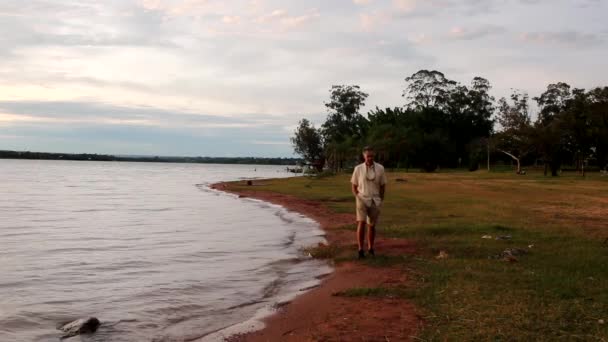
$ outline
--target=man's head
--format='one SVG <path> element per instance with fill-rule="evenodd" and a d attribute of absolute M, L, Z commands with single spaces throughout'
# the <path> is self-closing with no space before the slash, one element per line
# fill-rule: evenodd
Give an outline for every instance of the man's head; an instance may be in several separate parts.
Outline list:
<path fill-rule="evenodd" d="M 363 150 L 363 156 L 364 160 L 367 165 L 372 165 L 374 161 L 374 158 L 375 154 L 374 149 L 370 146 L 366 146 Z"/>

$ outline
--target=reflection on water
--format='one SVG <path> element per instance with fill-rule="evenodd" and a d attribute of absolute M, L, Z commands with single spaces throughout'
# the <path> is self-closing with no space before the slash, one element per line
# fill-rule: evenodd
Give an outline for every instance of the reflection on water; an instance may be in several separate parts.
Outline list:
<path fill-rule="evenodd" d="M 55 328 L 56 323 L 87 316 L 97 316 L 103 323 L 97 333 L 82 340 L 97 341 L 182 341 L 196 339 L 252 317 L 314 282 L 314 276 L 328 271 L 326 265 L 306 259 L 299 251 L 301 246 L 319 242 L 321 233 L 315 222 L 278 207 L 209 190 L 205 185 L 217 181 L 253 177 L 288 177 L 283 167 L 264 166 L 139 163 L 0 160 L 0 315 L 0 341 L 55 341 L 60 334 Z"/>

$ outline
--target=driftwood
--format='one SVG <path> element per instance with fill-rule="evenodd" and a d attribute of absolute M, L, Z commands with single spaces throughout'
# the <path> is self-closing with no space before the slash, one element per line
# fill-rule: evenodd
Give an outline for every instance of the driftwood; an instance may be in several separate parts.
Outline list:
<path fill-rule="evenodd" d="M 64 334 L 61 337 L 61 339 L 65 339 L 71 337 L 82 334 L 87 334 L 94 333 L 100 325 L 101 323 L 97 318 L 93 317 L 83 318 L 70 322 L 62 323 L 57 326 L 57 329 L 63 331 Z"/>
<path fill-rule="evenodd" d="M 517 174 L 522 174 L 521 166 L 520 161 L 520 159 L 518 158 L 513 154 L 504 150 L 500 149 L 497 150 L 509 156 L 517 162 Z M 525 174 L 525 173 L 526 172 L 522 173 Z"/>

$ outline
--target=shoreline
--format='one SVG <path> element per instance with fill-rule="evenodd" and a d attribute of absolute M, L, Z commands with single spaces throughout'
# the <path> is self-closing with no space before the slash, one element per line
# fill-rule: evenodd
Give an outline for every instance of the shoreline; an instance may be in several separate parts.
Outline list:
<path fill-rule="evenodd" d="M 397 298 L 350 297 L 335 295 L 353 288 L 360 288 L 401 286 L 409 283 L 408 274 L 403 270 L 395 267 L 387 268 L 372 267 L 358 261 L 352 260 L 332 265 L 333 271 L 321 281 L 320 285 L 297 296 L 286 304 L 261 320 L 263 327 L 254 331 L 233 335 L 227 339 L 232 342 L 258 341 L 347 340 L 351 339 L 376 340 L 412 340 L 419 330 L 422 322 L 416 308 L 410 303 Z M 288 195 L 256 190 L 236 190 L 229 187 L 232 182 L 221 182 L 210 185 L 211 189 L 268 202 L 305 216 L 317 222 L 325 234 L 328 245 L 352 248 L 354 257 L 356 251 L 354 233 L 341 228 L 348 225 L 354 225 L 354 214 L 335 213 L 320 202 L 303 199 Z M 376 249 L 387 255 L 397 252 L 416 253 L 416 246 L 409 240 L 383 238 L 379 235 Z"/>

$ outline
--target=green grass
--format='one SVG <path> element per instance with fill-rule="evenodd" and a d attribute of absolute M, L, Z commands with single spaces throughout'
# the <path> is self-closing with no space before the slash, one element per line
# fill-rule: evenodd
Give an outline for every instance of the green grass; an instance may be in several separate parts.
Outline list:
<path fill-rule="evenodd" d="M 413 230 L 400 236 L 416 239 L 426 252 L 427 258 L 417 260 L 417 269 L 425 271 L 418 275 L 417 285 L 412 290 L 411 299 L 425 309 L 427 325 L 422 337 L 428 340 L 469 340 L 473 339 L 512 340 L 599 340 L 608 338 L 608 327 L 597 322 L 608 317 L 608 248 L 594 240 L 566 235 L 520 229 L 509 230 L 514 240 L 502 241 L 481 239 L 482 234 L 503 233 L 494 226 L 478 225 L 468 229 L 460 227 L 447 227 Z M 517 263 L 510 263 L 493 257 L 507 248 L 516 247 L 527 249 L 532 244 L 528 254 L 518 257 Z M 431 256 L 440 250 L 446 250 L 450 258 L 443 260 L 434 260 Z"/>
<path fill-rule="evenodd" d="M 413 283 L 393 288 L 354 288 L 335 295 L 349 297 L 391 297 L 406 298 L 419 306 L 426 326 L 419 337 L 424 340 L 443 341 L 491 340 L 504 341 L 608 340 L 608 324 L 600 321 L 608 322 L 608 246 L 602 242 L 608 237 L 608 178 L 590 174 L 584 178 L 576 174 L 567 174 L 557 178 L 544 177 L 538 173 L 519 176 L 507 173 L 457 172 L 430 174 L 390 172 L 386 198 L 378 230 L 382 236 L 405 238 L 415 241 L 421 252 L 417 255 L 384 256 L 378 251 L 378 257 L 363 261 L 374 267 L 402 267 L 409 270 Z M 322 201 L 337 212 L 354 212 L 348 174 L 318 179 L 308 178 L 273 180 L 255 189 L 285 193 L 308 199 Z M 527 254 L 517 257 L 517 262 L 507 262 L 495 257 L 508 248 L 520 248 L 528 250 Z M 339 262 L 353 256 L 330 246 L 318 253 Z M 510 240 L 481 239 L 483 235 L 499 236 L 510 235 Z M 446 251 L 449 257 L 440 261 L 434 258 L 441 251 Z M 404 182 L 395 182 L 399 178 L 408 180 Z M 246 187 L 236 183 L 235 188 Z"/>

